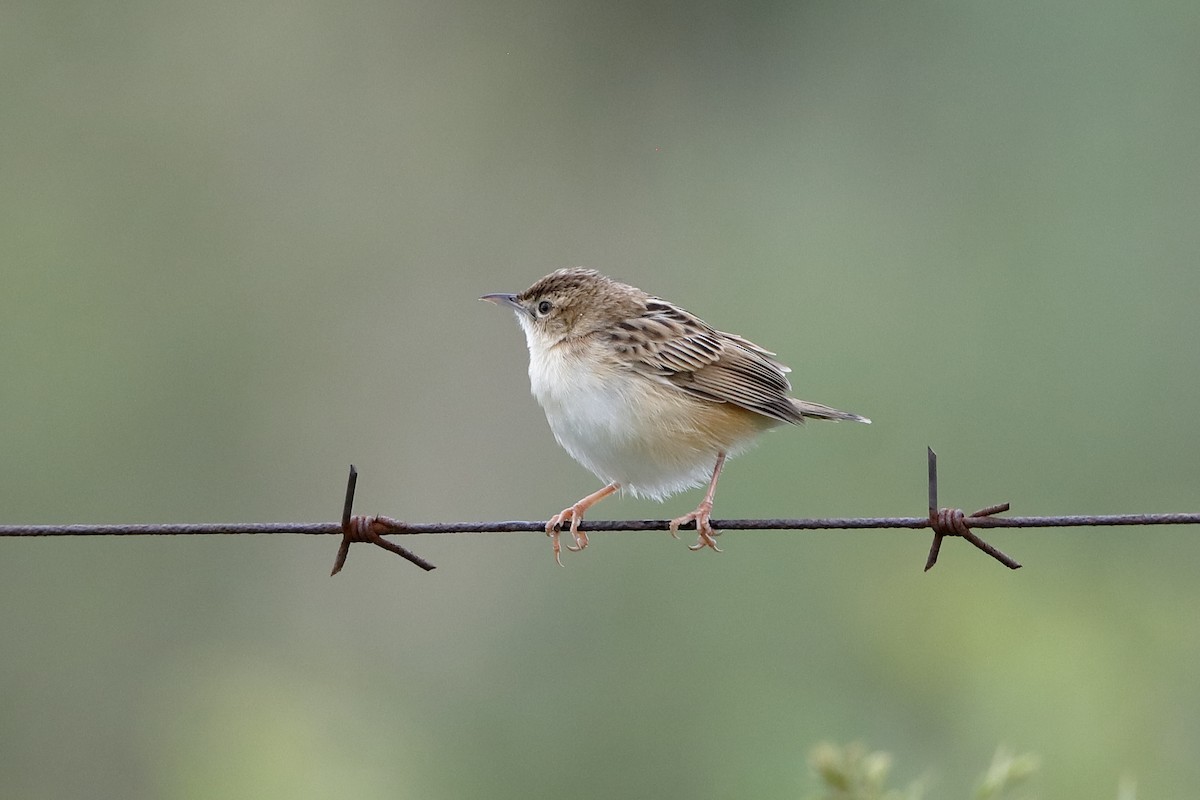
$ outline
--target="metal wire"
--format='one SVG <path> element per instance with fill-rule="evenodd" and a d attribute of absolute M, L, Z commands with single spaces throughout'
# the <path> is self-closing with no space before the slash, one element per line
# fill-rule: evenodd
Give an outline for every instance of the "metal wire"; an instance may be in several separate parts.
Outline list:
<path fill-rule="evenodd" d="M 261 523 L 165 524 L 136 524 L 0 525 L 0 537 L 207 535 L 254 535 L 279 534 L 324 535 L 343 534 L 342 524 L 334 522 L 314 522 L 304 523 L 269 522 Z M 968 518 L 971 528 L 1049 528 L 1061 527 L 1183 525 L 1200 524 L 1200 513 L 1158 513 L 1149 514 L 990 517 Z M 741 530 L 925 529 L 931 527 L 928 517 L 863 517 L 859 518 L 783 518 L 712 520 L 713 526 L 720 530 Z M 536 532 L 544 533 L 546 521 L 509 521 L 410 523 L 393 520 L 385 533 L 392 535 L 473 534 Z M 594 532 L 667 531 L 669 520 L 584 520 L 579 529 Z M 681 530 L 695 528 L 692 524 L 682 526 Z"/>
<path fill-rule="evenodd" d="M 428 571 L 435 566 L 395 543 L 382 539 L 383 535 L 480 534 L 531 532 L 545 533 L 547 523 L 538 521 L 513 521 L 410 523 L 383 516 L 351 516 L 357 473 L 351 465 L 341 522 L 291 523 L 130 524 L 0 525 L 0 537 L 111 536 L 215 535 L 264 535 L 268 534 L 341 535 L 343 539 L 332 574 L 336 574 L 344 565 L 351 542 L 368 542 L 395 553 Z M 925 570 L 935 565 L 943 537 L 958 535 L 1013 570 L 1021 564 L 980 539 L 970 530 L 974 528 L 1049 528 L 1107 526 L 1200 525 L 1200 513 L 1174 513 L 1030 516 L 1004 517 L 995 515 L 1008 510 L 1008 504 L 994 505 L 966 516 L 960 509 L 938 507 L 936 454 L 929 448 L 929 517 L 785 518 L 712 520 L 717 530 L 792 530 L 933 529 L 934 536 Z M 669 520 L 630 520 L 602 521 L 584 520 L 579 529 L 589 532 L 668 531 Z M 682 531 L 694 527 L 694 523 L 680 527 Z"/>

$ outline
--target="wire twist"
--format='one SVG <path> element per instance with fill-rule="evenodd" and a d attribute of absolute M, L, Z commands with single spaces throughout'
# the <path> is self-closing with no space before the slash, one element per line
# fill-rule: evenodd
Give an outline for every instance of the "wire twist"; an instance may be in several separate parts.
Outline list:
<path fill-rule="evenodd" d="M 404 524 L 387 516 L 351 516 L 357 480 L 357 470 L 351 464 L 348 480 L 341 525 L 343 537 L 330 576 L 338 574 L 343 568 L 348 557 L 350 544 L 355 542 L 370 543 L 403 557 L 426 571 L 435 569 L 434 565 L 412 552 L 382 537 L 382 533 L 392 533 L 404 528 Z"/>

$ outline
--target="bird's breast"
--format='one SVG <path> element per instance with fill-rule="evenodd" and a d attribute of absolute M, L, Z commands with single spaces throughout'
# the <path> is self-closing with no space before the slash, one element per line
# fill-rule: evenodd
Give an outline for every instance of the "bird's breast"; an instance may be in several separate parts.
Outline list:
<path fill-rule="evenodd" d="M 536 351 L 531 347 L 529 372 L 532 392 L 544 410 L 555 439 L 570 455 L 603 480 L 619 483 L 633 493 L 659 498 L 705 482 L 719 452 L 737 453 L 774 421 L 732 405 L 699 400 L 675 388 L 585 351 L 557 347 Z"/>
<path fill-rule="evenodd" d="M 586 353 L 560 346 L 531 353 L 529 372 L 532 392 L 545 411 L 552 429 L 559 438 L 590 440 L 621 437 L 629 422 L 636 400 L 630 396 L 634 388 L 629 385 L 628 376 L 619 376 L 612 367 Z"/>

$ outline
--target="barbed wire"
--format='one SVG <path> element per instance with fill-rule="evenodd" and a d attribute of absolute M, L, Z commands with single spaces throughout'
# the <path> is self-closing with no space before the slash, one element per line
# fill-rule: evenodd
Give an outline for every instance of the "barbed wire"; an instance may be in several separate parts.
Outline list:
<path fill-rule="evenodd" d="M 530 532 L 545 533 L 546 522 L 514 521 L 411 523 L 385 516 L 354 516 L 352 512 L 358 472 L 351 464 L 341 522 L 293 523 L 284 522 L 232 523 L 0 525 L 0 537 L 211 535 L 255 535 L 278 534 L 319 535 L 341 534 L 342 539 L 331 575 L 337 574 L 345 564 L 352 542 L 367 542 L 391 551 L 429 572 L 436 566 L 409 550 L 383 537 L 389 535 L 479 534 Z M 929 515 L 925 517 L 787 518 L 712 520 L 713 527 L 722 530 L 932 529 L 933 538 L 925 566 L 926 572 L 936 564 L 944 537 L 960 537 L 1009 568 L 1018 569 L 1022 564 L 975 535 L 972 528 L 1050 528 L 1099 526 L 1200 525 L 1200 513 L 1161 513 L 1104 515 L 996 516 L 1010 509 L 1009 503 L 996 504 L 966 515 L 961 509 L 938 506 L 937 454 L 928 447 Z M 669 520 L 631 520 L 599 521 L 585 520 L 579 529 L 588 532 L 669 531 Z M 695 528 L 694 522 L 680 527 L 681 531 Z"/>

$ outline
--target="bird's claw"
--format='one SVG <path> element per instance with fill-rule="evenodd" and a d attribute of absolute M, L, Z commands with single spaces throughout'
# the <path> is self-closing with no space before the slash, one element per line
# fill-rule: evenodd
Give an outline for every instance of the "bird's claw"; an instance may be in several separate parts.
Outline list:
<path fill-rule="evenodd" d="M 712 507 L 711 502 L 704 501 L 694 511 L 672 520 L 669 525 L 669 530 L 674 537 L 678 538 L 678 531 L 680 526 L 695 521 L 699 538 L 695 545 L 690 545 L 689 550 L 698 551 L 707 547 L 717 552 L 722 552 L 717 546 L 714 536 L 719 534 L 711 525 L 710 518 Z"/>
<path fill-rule="evenodd" d="M 723 551 L 718 547 L 714 538 L 716 531 L 710 527 L 708 529 L 700 531 L 698 540 L 696 544 L 690 545 L 688 549 L 692 551 L 699 551 L 707 547 L 719 553 Z"/>
<path fill-rule="evenodd" d="M 554 556 L 557 564 L 562 567 L 560 536 L 562 523 L 570 518 L 571 523 L 568 529 L 575 543 L 566 545 L 567 550 L 574 552 L 580 552 L 588 546 L 588 538 L 586 532 L 579 530 L 579 524 L 582 514 L 572 506 L 551 517 L 546 526 L 546 533 L 551 538 Z"/>

